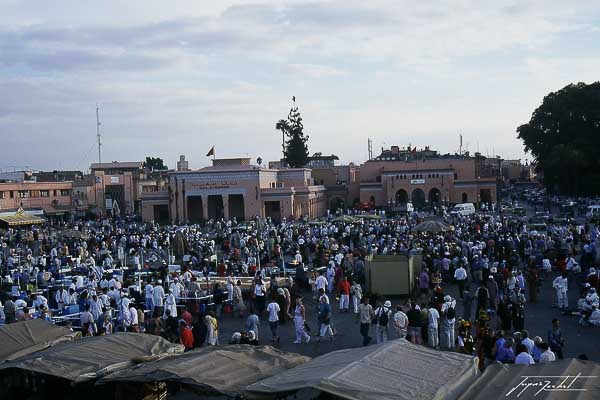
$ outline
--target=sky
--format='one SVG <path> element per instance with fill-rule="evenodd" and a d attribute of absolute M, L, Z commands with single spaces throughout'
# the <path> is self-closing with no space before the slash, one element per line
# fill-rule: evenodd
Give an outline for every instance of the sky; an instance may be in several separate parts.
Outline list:
<path fill-rule="evenodd" d="M 342 162 L 363 163 L 367 157 L 367 139 L 372 138 L 375 155 L 389 145 L 431 147 L 443 153 L 458 151 L 460 133 L 465 149 L 506 158 L 529 158 L 516 136 L 516 127 L 527 122 L 546 94 L 574 82 L 590 83 L 600 79 L 600 3 L 596 0 L 535 0 L 505 1 L 469 0 L 387 1 L 371 0 L 297 1 L 59 0 L 0 0 L 0 169 L 85 169 L 98 160 L 96 140 L 96 104 L 100 109 L 103 161 L 137 161 L 149 156 L 162 157 L 171 168 L 182 153 L 195 169 L 211 163 L 205 155 L 213 145 L 217 157 L 247 157 L 273 160 L 281 158 L 281 133 L 275 130 L 276 121 L 287 117 L 293 95 L 302 115 L 310 152 L 335 153 Z"/>

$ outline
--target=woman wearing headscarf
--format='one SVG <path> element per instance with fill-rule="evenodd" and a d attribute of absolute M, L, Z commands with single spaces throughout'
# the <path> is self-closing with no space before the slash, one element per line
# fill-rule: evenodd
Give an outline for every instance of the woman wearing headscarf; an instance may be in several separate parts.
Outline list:
<path fill-rule="evenodd" d="M 166 311 L 170 309 L 170 314 L 173 318 L 177 317 L 177 312 L 176 301 L 175 296 L 173 292 L 173 289 L 169 289 L 169 293 L 166 298 L 164 304 L 164 312 L 163 317 L 166 318 Z"/>

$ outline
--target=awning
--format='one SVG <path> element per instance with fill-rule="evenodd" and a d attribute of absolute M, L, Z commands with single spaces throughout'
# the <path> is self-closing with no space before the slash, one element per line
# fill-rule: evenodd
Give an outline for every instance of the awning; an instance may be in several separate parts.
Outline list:
<path fill-rule="evenodd" d="M 195 392 L 210 396 L 221 394 L 229 396 L 241 395 L 247 386 L 309 361 L 309 357 L 281 351 L 269 346 L 233 345 L 225 347 L 214 347 L 204 348 L 146 363 L 113 373 L 100 380 L 97 384 L 135 382 L 135 383 L 158 382 L 176 382 L 187 386 Z"/>
<path fill-rule="evenodd" d="M 55 325 L 41 319 L 34 319 L 6 325 L 0 327 L 0 363 L 12 360 L 39 351 L 63 341 L 70 341 L 81 336 L 80 333 L 75 333 L 66 328 Z"/>
<path fill-rule="evenodd" d="M 338 398 L 362 400 L 424 400 L 457 399 L 475 379 L 478 373 L 476 358 L 458 353 L 437 351 L 423 346 L 415 345 L 403 339 L 398 339 L 378 345 L 335 351 L 316 358 L 307 363 L 247 387 L 247 395 L 256 398 L 275 398 L 295 392 L 318 391 L 328 393 Z"/>
<path fill-rule="evenodd" d="M 76 383 L 100 378 L 109 373 L 133 366 L 141 359 L 161 357 L 171 354 L 183 352 L 183 346 L 170 343 L 162 337 L 146 334 L 121 332 L 105 336 L 88 337 L 70 342 L 63 342 L 46 349 L 0 365 L 0 372 L 10 369 L 22 370 L 65 379 Z"/>
<path fill-rule="evenodd" d="M 14 226 L 31 225 L 42 224 L 46 222 L 45 218 L 35 215 L 31 215 L 26 212 L 21 206 L 13 215 L 6 215 L 0 216 L 0 222 L 4 222 L 9 226 Z"/>

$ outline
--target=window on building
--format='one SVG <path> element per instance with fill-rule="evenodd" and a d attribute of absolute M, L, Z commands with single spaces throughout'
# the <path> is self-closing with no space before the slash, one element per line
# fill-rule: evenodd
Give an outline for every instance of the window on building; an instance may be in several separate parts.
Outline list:
<path fill-rule="evenodd" d="M 21 198 L 29 198 L 30 196 L 30 192 L 27 190 L 19 190 L 18 193 L 18 197 Z"/>
<path fill-rule="evenodd" d="M 376 178 L 376 182 L 381 182 L 382 179 L 381 176 L 377 176 Z"/>
<path fill-rule="evenodd" d="M 454 180 L 457 180 L 458 179 L 458 175 L 455 171 L 454 176 Z"/>
<path fill-rule="evenodd" d="M 63 196 L 70 196 L 70 190 L 68 189 L 61 189 L 60 191 L 60 195 Z"/>
<path fill-rule="evenodd" d="M 30 192 L 30 196 L 34 198 L 40 197 L 40 191 L 38 190 L 33 190 Z"/>
<path fill-rule="evenodd" d="M 53 190 L 53 196 L 56 197 L 58 196 L 58 191 L 57 190 Z"/>
<path fill-rule="evenodd" d="M 10 198 L 14 198 L 14 191 L 10 191 Z"/>
<path fill-rule="evenodd" d="M 41 190 L 40 193 L 40 197 L 49 197 L 49 190 Z"/>
<path fill-rule="evenodd" d="M 1 191 L 0 192 L 0 199 L 4 199 L 5 197 L 5 193 L 7 192 Z"/>

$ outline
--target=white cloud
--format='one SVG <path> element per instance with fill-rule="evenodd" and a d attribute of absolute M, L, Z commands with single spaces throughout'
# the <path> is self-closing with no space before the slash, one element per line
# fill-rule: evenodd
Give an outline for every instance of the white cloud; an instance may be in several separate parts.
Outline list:
<path fill-rule="evenodd" d="M 57 168 L 57 162 L 78 164 L 94 141 L 94 103 L 101 103 L 107 158 L 114 159 L 142 158 L 147 154 L 161 155 L 171 161 L 184 150 L 195 166 L 205 162 L 200 155 L 215 143 L 221 155 L 252 154 L 268 159 L 279 158 L 280 142 L 273 123 L 287 114 L 290 96 L 296 95 L 310 139 L 311 150 L 338 153 L 345 161 L 362 161 L 367 136 L 404 146 L 408 140 L 419 146 L 429 144 L 444 151 L 454 151 L 455 137 L 460 131 L 480 141 L 480 148 L 499 148 L 513 156 L 522 152 L 513 129 L 526 120 L 545 94 L 573 81 L 594 79 L 600 66 L 599 59 L 588 56 L 599 48 L 588 49 L 590 54 L 561 54 L 569 49 L 555 43 L 572 35 L 598 35 L 593 16 L 600 11 L 594 1 L 567 2 L 546 0 L 499 2 L 495 1 L 329 1 L 245 2 L 117 1 L 95 2 L 79 0 L 17 2 L 4 0 L 0 20 L 0 93 L 11 100 L 0 103 L 0 157 L 11 160 L 15 157 L 9 144 L 35 143 L 31 150 L 18 156 L 39 168 Z"/>

